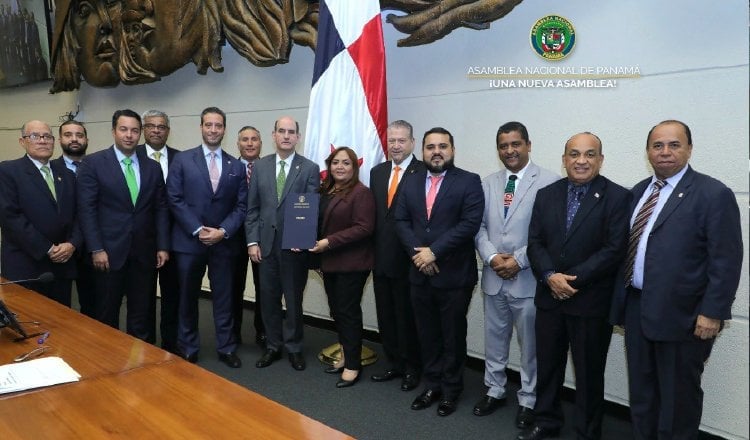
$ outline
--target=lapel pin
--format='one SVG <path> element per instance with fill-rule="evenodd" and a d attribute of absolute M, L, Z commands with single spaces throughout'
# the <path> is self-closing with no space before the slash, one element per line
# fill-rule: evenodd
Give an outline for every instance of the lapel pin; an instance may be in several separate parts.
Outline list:
<path fill-rule="evenodd" d="M 58 182 L 61 182 L 62 181 L 61 177 L 58 176 L 57 178 Z"/>
<path fill-rule="evenodd" d="M 294 168 L 297 170 L 299 170 L 299 165 Z"/>
<path fill-rule="evenodd" d="M 598 192 L 594 194 L 595 199 L 596 198 L 599 198 L 600 196 Z"/>
<path fill-rule="evenodd" d="M 679 193 L 678 196 L 678 198 L 682 198 L 684 193 Z"/>

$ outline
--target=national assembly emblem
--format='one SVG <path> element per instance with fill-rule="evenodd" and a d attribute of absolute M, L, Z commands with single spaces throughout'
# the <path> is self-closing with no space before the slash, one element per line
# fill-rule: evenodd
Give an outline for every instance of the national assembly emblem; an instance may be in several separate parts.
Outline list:
<path fill-rule="evenodd" d="M 548 60 L 556 61 L 565 58 L 573 48 L 575 41 L 575 30 L 572 24 L 566 18 L 556 15 L 548 15 L 538 20 L 531 29 L 531 45 L 538 55 Z"/>

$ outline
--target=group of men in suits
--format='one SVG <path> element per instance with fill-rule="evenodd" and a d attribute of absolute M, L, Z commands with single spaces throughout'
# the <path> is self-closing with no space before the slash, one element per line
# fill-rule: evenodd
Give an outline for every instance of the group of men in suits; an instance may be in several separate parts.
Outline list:
<path fill-rule="evenodd" d="M 370 182 L 376 202 L 376 255 L 373 279 L 379 325 L 388 367 L 370 378 L 377 383 L 399 378 L 405 392 L 424 382 L 424 389 L 410 406 L 419 411 L 439 401 L 438 415 L 453 414 L 463 387 L 468 307 L 477 278 L 475 248 L 483 262 L 482 279 L 485 315 L 486 394 L 473 408 L 474 415 L 488 415 L 507 402 L 505 370 L 514 326 L 521 350 L 521 379 L 516 420 L 521 440 L 534 440 L 557 436 L 563 424 L 560 396 L 570 349 L 576 377 L 575 430 L 579 438 L 600 438 L 603 411 L 604 371 L 613 325 L 624 325 L 634 434 L 638 438 L 695 438 L 700 421 L 702 404 L 701 374 L 724 320 L 731 319 L 731 308 L 739 282 L 743 252 L 738 206 L 732 191 L 719 181 L 694 171 L 689 164 L 693 141 L 688 125 L 671 119 L 655 125 L 647 135 L 646 154 L 655 174 L 629 191 L 599 174 L 604 160 L 602 141 L 591 132 L 578 133 L 567 140 L 561 160 L 567 176 L 561 179 L 530 161 L 531 142 L 524 124 L 509 122 L 497 129 L 496 148 L 504 169 L 484 179 L 454 166 L 455 147 L 452 133 L 438 126 L 423 134 L 421 162 L 415 158 L 413 128 L 404 120 L 388 125 L 389 161 L 372 168 Z M 219 358 L 231 367 L 240 367 L 236 306 L 241 295 L 249 257 L 260 284 L 256 286 L 265 350 L 255 367 L 268 367 L 286 351 L 293 368 L 305 369 L 302 347 L 302 298 L 308 271 L 305 251 L 282 249 L 284 199 L 290 194 L 317 191 L 320 167 L 294 151 L 300 135 L 297 121 L 283 116 L 273 126 L 274 153 L 260 159 L 260 132 L 249 126 L 238 132 L 239 161 L 221 150 L 227 118 L 219 108 L 209 107 L 201 114 L 202 145 L 181 153 L 166 146 L 170 119 L 161 112 L 144 113 L 145 145 L 139 146 L 142 118 L 131 110 L 117 110 L 112 119 L 113 146 L 83 158 L 88 142 L 84 126 L 73 121 L 60 126 L 62 158 L 50 161 L 55 140 L 47 123 L 27 121 L 19 141 L 27 155 L 0 164 L 0 217 L 3 277 L 24 279 L 50 270 L 57 281 L 34 288 L 69 306 L 72 278 L 82 293 L 81 262 L 93 267 L 96 317 L 115 326 L 122 296 L 128 296 L 128 332 L 148 341 L 155 341 L 152 314 L 157 270 L 162 286 L 162 338 L 167 346 L 194 362 L 198 355 L 197 300 L 205 267 L 209 269 Z"/>

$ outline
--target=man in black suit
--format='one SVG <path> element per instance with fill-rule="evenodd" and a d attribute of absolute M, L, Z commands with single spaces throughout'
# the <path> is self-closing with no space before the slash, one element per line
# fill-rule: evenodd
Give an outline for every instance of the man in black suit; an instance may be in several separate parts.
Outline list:
<path fill-rule="evenodd" d="M 409 277 L 411 288 L 410 293 L 421 350 L 425 390 L 411 403 L 412 410 L 422 410 L 440 400 L 437 412 L 440 416 L 450 415 L 456 410 L 457 400 L 463 389 L 463 370 L 466 357 L 467 313 L 474 287 L 478 279 L 477 264 L 473 240 L 481 224 L 484 208 L 484 195 L 479 176 L 453 166 L 454 153 L 453 137 L 445 128 L 436 127 L 424 133 L 422 150 L 425 169 L 411 174 L 404 179 L 396 205 L 395 217 L 397 234 L 412 262 Z"/>
<path fill-rule="evenodd" d="M 160 325 L 161 347 L 173 353 L 177 353 L 177 338 L 179 295 L 177 275 L 174 259 L 170 259 L 157 269 L 160 298 Z M 179 151 L 167 145 L 170 129 L 170 122 L 167 114 L 158 110 L 148 110 L 142 114 L 143 126 L 144 144 L 137 146 L 136 152 L 154 160 L 158 163 L 162 171 L 165 183 L 168 175 L 169 166 Z M 155 310 L 148 315 L 155 319 L 156 295 L 157 278 L 154 278 L 149 296 L 151 302 L 150 307 Z M 170 212 L 169 221 L 169 227 L 171 232 L 173 221 Z M 150 324 L 155 330 L 155 322 Z"/>
<path fill-rule="evenodd" d="M 414 389 L 420 381 L 421 371 L 420 351 L 410 298 L 409 269 L 411 262 L 396 234 L 394 215 L 396 206 L 393 201 L 398 195 L 404 176 L 424 170 L 424 164 L 413 155 L 415 143 L 412 126 L 407 121 L 397 120 L 388 125 L 387 132 L 388 152 L 391 160 L 373 167 L 370 174 L 370 187 L 375 198 L 376 210 L 375 250 L 375 263 L 373 273 L 373 281 L 379 332 L 388 364 L 387 369 L 383 372 L 371 375 L 371 380 L 382 383 L 402 376 L 401 389 L 407 391 Z"/>
<path fill-rule="evenodd" d="M 0 246 L 0 271 L 7 280 L 33 279 L 46 272 L 50 272 L 56 277 L 52 283 L 28 283 L 28 287 L 69 307 L 71 302 L 71 284 L 76 275 L 74 252 L 82 246 L 82 237 L 76 222 L 75 176 L 61 164 L 50 161 L 54 148 L 54 138 L 47 123 L 34 120 L 23 124 L 19 143 L 26 151 L 25 157 L 0 163 L 0 229 L 2 233 L 2 242 Z"/>
<path fill-rule="evenodd" d="M 239 368 L 242 362 L 236 353 L 237 343 L 233 332 L 232 295 L 235 261 L 241 250 L 236 241 L 243 239 L 238 234 L 246 214 L 247 190 L 245 167 L 239 161 L 224 151 L 221 145 L 225 134 L 226 114 L 218 107 L 208 107 L 202 111 L 200 122 L 202 144 L 179 154 L 171 166 L 167 184 L 169 203 L 175 223 L 172 229 L 172 244 L 178 272 L 180 297 L 179 312 L 178 344 L 182 354 L 189 362 L 196 362 L 200 346 L 198 304 L 202 281 L 207 267 L 212 300 L 217 356 L 219 360 L 231 368 Z"/>
<path fill-rule="evenodd" d="M 236 261 L 235 277 L 233 298 L 234 304 L 234 322 L 233 331 L 240 342 L 245 286 L 246 286 L 249 257 L 246 251 L 244 240 L 245 234 L 243 225 L 238 233 L 243 239 L 237 243 L 242 249 Z M 238 133 L 237 147 L 240 153 L 240 160 L 246 168 L 246 180 L 249 187 L 255 164 L 259 158 L 262 147 L 262 139 L 257 128 L 250 126 L 243 126 Z M 254 315 L 255 340 L 257 345 L 265 349 L 267 339 L 263 323 L 261 307 L 259 263 L 251 262 L 255 298 Z"/>
<path fill-rule="evenodd" d="M 151 288 L 156 272 L 169 258 L 169 222 L 163 175 L 159 165 L 136 151 L 142 128 L 140 116 L 131 110 L 117 110 L 112 117 L 113 146 L 102 151 L 86 156 L 80 166 L 77 183 L 79 220 L 96 274 L 95 281 L 97 292 L 97 316 L 99 320 L 115 328 L 119 328 L 119 312 L 123 297 L 127 297 L 127 333 L 150 343 L 155 342 L 155 330 L 152 325 Z"/>
<path fill-rule="evenodd" d="M 59 129 L 59 141 L 62 152 L 61 156 L 50 162 L 64 166 L 77 175 L 78 167 L 86 153 L 88 145 L 87 131 L 83 123 L 73 120 L 69 120 L 62 123 Z M 89 257 L 82 246 L 76 250 L 75 257 L 77 273 L 75 281 L 77 295 L 81 313 L 94 318 L 96 317 L 96 292 L 94 282 L 94 272 Z"/>
<path fill-rule="evenodd" d="M 575 430 L 578 438 L 600 439 L 604 400 L 604 370 L 613 327 L 607 321 L 618 266 L 623 259 L 627 233 L 627 204 L 630 198 L 629 191 L 598 174 L 604 159 L 600 138 L 587 132 L 574 135 L 566 143 L 562 160 L 568 176 L 540 189 L 535 200 L 530 221 L 527 253 L 534 275 L 538 281 L 535 298 L 536 312 L 537 381 L 536 422 L 532 429 L 519 435 L 518 440 L 535 440 L 557 436 L 564 422 L 560 396 L 564 380 L 569 347 L 576 375 Z"/>
<path fill-rule="evenodd" d="M 638 439 L 697 438 L 703 405 L 703 392 L 700 385 L 704 367 L 724 320 L 731 319 L 731 311 L 742 270 L 743 248 L 739 209 L 733 191 L 717 180 L 693 170 L 688 164 L 693 149 L 690 128 L 681 121 L 669 120 L 655 125 L 648 134 L 646 152 L 655 175 L 636 184 L 632 191 L 628 253 L 622 279 L 612 307 L 613 323 L 625 325 L 625 340 L 628 365 L 630 400 L 634 437 Z"/>

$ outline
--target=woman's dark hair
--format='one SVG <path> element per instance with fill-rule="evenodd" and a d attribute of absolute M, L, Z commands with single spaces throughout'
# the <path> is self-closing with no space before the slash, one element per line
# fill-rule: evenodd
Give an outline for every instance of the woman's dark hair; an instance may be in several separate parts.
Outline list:
<path fill-rule="evenodd" d="M 337 188 L 336 192 L 343 194 L 347 194 L 359 181 L 359 163 L 356 152 L 354 152 L 351 148 L 344 146 L 335 149 L 325 160 L 327 172 L 325 178 L 321 183 L 319 191 L 321 194 L 332 193 L 334 190 L 335 182 L 332 176 L 331 169 L 331 164 L 333 159 L 339 152 L 344 151 L 352 162 L 353 170 L 353 175 L 351 180 L 341 187 Z"/>

